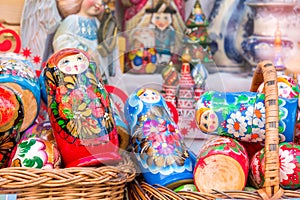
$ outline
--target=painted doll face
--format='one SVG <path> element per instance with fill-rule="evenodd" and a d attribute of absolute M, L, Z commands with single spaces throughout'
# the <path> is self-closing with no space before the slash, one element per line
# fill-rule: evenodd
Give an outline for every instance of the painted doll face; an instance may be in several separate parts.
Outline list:
<path fill-rule="evenodd" d="M 139 98 L 143 101 L 147 103 L 155 103 L 159 102 L 161 97 L 160 96 L 157 92 L 149 89 L 147 89 L 141 94 L 140 94 Z"/>
<path fill-rule="evenodd" d="M 69 74 L 79 74 L 83 72 L 87 69 L 89 65 L 89 61 L 87 57 L 84 54 L 80 53 L 78 54 L 67 56 L 61 59 L 58 64 L 58 68 L 64 73 Z"/>
<path fill-rule="evenodd" d="M 278 92 L 279 96 L 286 98 L 290 98 L 290 97 L 293 92 L 291 86 L 290 86 L 287 84 L 283 82 L 278 82 Z"/>
<path fill-rule="evenodd" d="M 172 22 L 171 14 L 169 13 L 154 13 L 152 18 L 152 22 L 157 28 L 161 30 L 165 30 Z"/>
<path fill-rule="evenodd" d="M 215 112 L 211 110 L 205 110 L 200 117 L 200 119 L 198 119 L 198 123 L 200 130 L 210 133 L 216 130 L 218 126 L 218 120 L 217 116 Z"/>
<path fill-rule="evenodd" d="M 104 10 L 104 1 L 102 0 L 83 0 L 82 3 L 81 8 L 85 13 L 86 14 L 89 16 L 96 16 L 103 12 Z"/>

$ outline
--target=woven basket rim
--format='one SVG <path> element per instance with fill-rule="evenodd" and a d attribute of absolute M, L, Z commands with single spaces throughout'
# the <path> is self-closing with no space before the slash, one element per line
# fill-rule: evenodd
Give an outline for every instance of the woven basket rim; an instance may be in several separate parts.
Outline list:
<path fill-rule="evenodd" d="M 40 188 L 44 187 L 51 188 L 68 187 L 72 186 L 77 187 L 97 185 L 101 184 L 111 186 L 123 184 L 130 182 L 134 179 L 136 175 L 136 171 L 133 162 L 130 157 L 129 153 L 124 151 L 122 154 L 122 160 L 115 165 L 105 165 L 97 167 L 74 167 L 66 168 L 46 169 L 42 169 L 23 167 L 8 167 L 0 169 L 0 187 L 2 190 L 9 189 L 26 189 L 35 187 Z"/>

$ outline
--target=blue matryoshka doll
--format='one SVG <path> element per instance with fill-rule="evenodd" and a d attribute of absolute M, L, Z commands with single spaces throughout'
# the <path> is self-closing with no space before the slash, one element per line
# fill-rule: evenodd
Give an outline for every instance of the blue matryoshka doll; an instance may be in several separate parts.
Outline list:
<path fill-rule="evenodd" d="M 125 104 L 125 116 L 130 128 L 131 140 L 134 149 L 135 155 L 138 161 L 144 177 L 149 184 L 159 184 L 170 188 L 174 188 L 187 183 L 193 183 L 193 170 L 195 162 L 195 156 L 186 147 L 184 143 L 178 127 L 171 116 L 171 114 L 165 101 L 158 91 L 148 88 L 141 88 L 143 89 L 138 89 L 130 95 Z"/>

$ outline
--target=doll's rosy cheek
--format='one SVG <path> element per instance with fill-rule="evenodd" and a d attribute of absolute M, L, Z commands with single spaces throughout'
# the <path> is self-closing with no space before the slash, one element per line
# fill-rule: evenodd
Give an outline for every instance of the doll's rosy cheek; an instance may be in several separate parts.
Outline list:
<path fill-rule="evenodd" d="M 66 72 L 69 72 L 73 69 L 69 66 L 68 66 L 65 68 Z"/>
<path fill-rule="evenodd" d="M 80 65 L 81 69 L 85 69 L 86 67 L 86 65 L 84 64 L 82 64 Z"/>
<path fill-rule="evenodd" d="M 210 117 L 211 119 L 215 119 L 216 117 L 216 115 L 215 114 L 211 114 Z"/>
<path fill-rule="evenodd" d="M 210 130 L 215 130 L 215 126 L 214 125 L 210 125 Z"/>

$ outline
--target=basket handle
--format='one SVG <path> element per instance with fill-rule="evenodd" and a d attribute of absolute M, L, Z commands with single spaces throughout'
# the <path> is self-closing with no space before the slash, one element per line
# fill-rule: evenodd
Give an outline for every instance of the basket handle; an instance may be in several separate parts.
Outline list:
<path fill-rule="evenodd" d="M 250 92 L 256 92 L 260 84 L 264 82 L 265 96 L 266 122 L 265 147 L 265 166 L 264 170 L 265 174 L 265 179 L 264 184 L 262 188 L 259 192 L 263 198 L 269 199 L 275 196 L 280 197 L 283 192 L 279 185 L 280 182 L 279 177 L 280 173 L 279 158 L 279 150 L 278 143 L 279 145 L 278 120 L 279 116 L 278 107 L 278 94 L 277 77 L 277 73 L 275 67 L 271 61 L 263 61 L 258 64 L 253 76 Z"/>

